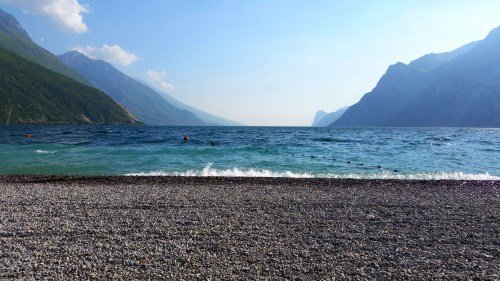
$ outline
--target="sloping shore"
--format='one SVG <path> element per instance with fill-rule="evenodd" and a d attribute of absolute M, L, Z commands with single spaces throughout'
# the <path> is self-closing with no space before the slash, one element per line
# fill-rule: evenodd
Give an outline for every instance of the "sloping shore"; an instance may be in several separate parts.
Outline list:
<path fill-rule="evenodd" d="M 368 278 L 391 279 L 466 279 L 471 278 L 500 279 L 500 181 L 426 181 L 248 178 L 111 177 L 0 176 L 0 279 L 28 278 L 81 279 L 233 279 L 293 279 Z"/>

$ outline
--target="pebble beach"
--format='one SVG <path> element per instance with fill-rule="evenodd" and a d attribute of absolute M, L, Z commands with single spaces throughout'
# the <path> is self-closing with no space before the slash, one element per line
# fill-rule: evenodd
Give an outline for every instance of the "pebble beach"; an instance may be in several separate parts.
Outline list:
<path fill-rule="evenodd" d="M 500 181 L 431 181 L 320 179 L 190 177 L 132 177 L 0 176 L 0 279 L 44 279 L 65 280 L 112 279 L 120 280 L 149 279 L 191 280 L 196 279 L 282 280 L 297 279 L 390 279 L 395 280 L 420 279 L 500 279 Z"/>

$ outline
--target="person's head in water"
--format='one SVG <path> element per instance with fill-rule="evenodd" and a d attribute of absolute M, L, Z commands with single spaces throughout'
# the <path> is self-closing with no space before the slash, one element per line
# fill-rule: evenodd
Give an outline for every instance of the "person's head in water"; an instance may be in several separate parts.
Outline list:
<path fill-rule="evenodd" d="M 185 141 L 189 141 L 189 136 L 188 135 L 184 135 L 183 140 Z"/>
<path fill-rule="evenodd" d="M 212 140 L 211 143 L 212 146 L 216 146 L 214 145 L 216 144 L 214 140 Z"/>

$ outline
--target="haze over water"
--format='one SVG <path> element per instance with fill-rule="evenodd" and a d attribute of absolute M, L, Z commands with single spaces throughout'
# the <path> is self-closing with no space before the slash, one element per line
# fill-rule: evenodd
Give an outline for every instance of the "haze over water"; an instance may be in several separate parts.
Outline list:
<path fill-rule="evenodd" d="M 194 176 L 262 176 L 366 178 L 500 179 L 500 129 L 436 128 L 354 128 L 350 129 L 334 128 L 250 127 L 159 127 L 137 126 L 5 126 L 0 128 L 0 174 L 109 175 L 171 175 Z M 184 134 L 190 135 L 190 141 L 186 142 L 182 140 Z M 30 133 L 32 137 L 26 138 L 26 133 Z M 212 139 L 217 143 L 211 147 Z"/>

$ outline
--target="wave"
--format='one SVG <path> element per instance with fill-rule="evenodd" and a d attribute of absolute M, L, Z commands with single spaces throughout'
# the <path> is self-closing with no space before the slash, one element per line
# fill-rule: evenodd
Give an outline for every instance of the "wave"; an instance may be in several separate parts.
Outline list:
<path fill-rule="evenodd" d="M 315 176 L 311 174 L 305 173 L 295 173 L 288 171 L 282 172 L 278 172 L 267 170 L 257 170 L 253 169 L 243 170 L 236 168 L 221 170 L 213 168 L 210 162 L 204 169 L 200 171 L 190 170 L 183 172 L 173 172 L 155 171 L 149 172 L 129 173 L 124 175 L 129 176 L 165 176 L 200 177 L 215 177 L 219 176 L 224 177 L 267 177 L 300 178 L 314 178 Z"/>
<path fill-rule="evenodd" d="M 40 154 L 52 154 L 56 152 L 54 151 L 38 150 L 37 150 L 36 149 L 35 153 Z"/>
<path fill-rule="evenodd" d="M 435 173 L 421 173 L 401 174 L 389 172 L 384 172 L 368 174 L 323 174 L 301 173 L 286 171 L 279 171 L 248 169 L 230 168 L 232 169 L 215 169 L 210 162 L 203 170 L 190 170 L 182 172 L 172 172 L 158 171 L 131 173 L 124 174 L 127 176 L 170 176 L 193 177 L 261 177 L 284 178 L 320 178 L 343 179 L 390 179 L 413 180 L 500 180 L 499 176 L 490 175 L 489 173 L 477 174 L 469 174 L 461 172 L 455 172 L 447 173 L 443 172 Z"/>

